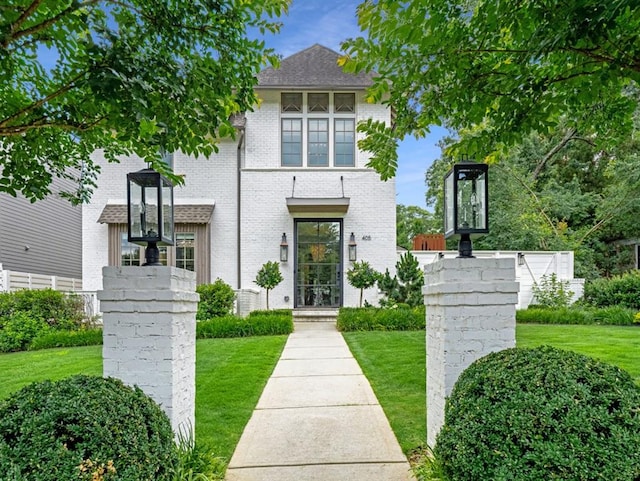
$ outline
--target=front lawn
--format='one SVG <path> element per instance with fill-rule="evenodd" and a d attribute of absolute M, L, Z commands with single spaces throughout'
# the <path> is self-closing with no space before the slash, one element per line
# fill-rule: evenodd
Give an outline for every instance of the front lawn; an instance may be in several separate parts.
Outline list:
<path fill-rule="evenodd" d="M 386 414 L 404 452 L 408 455 L 415 447 L 424 446 L 426 440 L 426 418 L 425 331 L 399 332 L 387 331 L 383 332 L 351 332 L 343 334 L 350 348 L 370 382 Z M 516 325 L 516 342 L 519 347 L 533 347 L 545 344 L 591 356 L 615 365 L 629 372 L 640 385 L 640 327 L 599 326 L 593 325 L 527 325 Z"/>
<path fill-rule="evenodd" d="M 268 336 L 264 337 L 198 340 L 196 344 L 197 354 L 196 377 L 196 437 L 213 447 L 215 454 L 228 461 L 267 381 L 284 347 L 286 336 Z M 0 399 L 32 382 L 48 379 L 57 380 L 75 374 L 102 375 L 102 345 L 88 347 L 56 349 L 0 354 Z"/>
<path fill-rule="evenodd" d="M 284 346 L 286 335 L 242 338 L 198 340 L 197 345 L 197 366 L 196 433 L 198 440 L 210 443 L 217 454 L 228 461 Z M 405 453 L 423 444 L 426 438 L 425 331 L 345 332 L 345 338 L 371 384 Z M 585 325 L 526 325 L 517 325 L 517 344 L 521 347 L 533 347 L 546 344 L 592 356 L 626 369 L 640 385 L 640 327 L 624 327 Z M 0 354 L 0 399 L 34 381 L 46 379 L 58 379 L 78 373 L 100 375 L 102 370 L 101 346 L 86 347 Z"/>

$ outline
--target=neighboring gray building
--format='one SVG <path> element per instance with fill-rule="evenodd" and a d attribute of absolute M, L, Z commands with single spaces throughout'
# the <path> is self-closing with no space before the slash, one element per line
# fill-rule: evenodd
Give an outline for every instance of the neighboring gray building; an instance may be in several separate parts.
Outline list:
<path fill-rule="evenodd" d="M 70 202 L 60 197 L 57 193 L 73 188 L 70 181 L 55 179 L 51 187 L 52 193 L 46 199 L 32 203 L 22 196 L 13 197 L 5 193 L 0 193 L 0 263 L 1 269 L 12 271 L 80 279 L 82 274 L 82 210 L 80 206 L 72 206 Z"/>

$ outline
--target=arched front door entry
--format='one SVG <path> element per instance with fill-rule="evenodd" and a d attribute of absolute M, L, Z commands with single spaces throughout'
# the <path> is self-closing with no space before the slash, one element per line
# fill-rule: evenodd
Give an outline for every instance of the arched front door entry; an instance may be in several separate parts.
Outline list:
<path fill-rule="evenodd" d="M 295 261 L 296 265 L 295 278 L 295 307 L 340 307 L 342 302 L 342 224 L 341 220 L 321 219 L 301 219 L 295 221 Z"/>

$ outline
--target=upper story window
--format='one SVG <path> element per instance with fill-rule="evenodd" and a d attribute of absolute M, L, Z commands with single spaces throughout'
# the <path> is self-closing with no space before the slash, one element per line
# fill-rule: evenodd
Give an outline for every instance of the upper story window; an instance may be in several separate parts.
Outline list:
<path fill-rule="evenodd" d="M 281 165 L 287 167 L 330 167 L 355 167 L 355 93 L 303 92 L 283 92 L 281 96 Z"/>

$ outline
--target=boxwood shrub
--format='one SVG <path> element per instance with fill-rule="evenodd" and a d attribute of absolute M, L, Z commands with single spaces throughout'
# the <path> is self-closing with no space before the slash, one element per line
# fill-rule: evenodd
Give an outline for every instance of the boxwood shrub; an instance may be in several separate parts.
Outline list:
<path fill-rule="evenodd" d="M 219 338 L 242 337 L 266 335 L 285 335 L 293 332 L 293 323 L 291 310 L 278 310 L 276 311 L 255 311 L 249 314 L 246 318 L 230 315 L 219 317 L 204 321 L 198 321 L 196 327 L 196 334 L 198 339 L 209 338 Z"/>
<path fill-rule="evenodd" d="M 444 425 L 437 438 L 434 453 L 448 481 L 482 479 L 518 481 L 523 480 L 640 480 L 640 455 L 635 447 L 640 445 L 640 391 L 628 374 L 618 368 L 579 354 L 544 346 L 533 349 L 511 349 L 491 354 L 475 362 L 461 374 L 446 404 Z"/>
<path fill-rule="evenodd" d="M 425 306 L 407 307 L 389 308 L 377 308 L 373 307 L 357 308 L 350 308 L 344 307 L 339 310 L 337 321 L 337 329 L 345 332 L 352 331 L 395 331 L 424 330 L 426 325 L 425 310 Z"/>
<path fill-rule="evenodd" d="M 0 472 L 5 480 L 55 481 L 68 480 L 92 480 L 161 481 L 170 479 L 177 453 L 169 420 L 159 407 L 139 389 L 127 387 L 115 379 L 86 376 L 75 376 L 56 382 L 46 381 L 31 384 L 0 402 Z"/>

